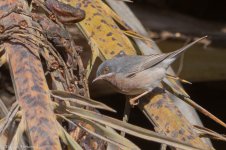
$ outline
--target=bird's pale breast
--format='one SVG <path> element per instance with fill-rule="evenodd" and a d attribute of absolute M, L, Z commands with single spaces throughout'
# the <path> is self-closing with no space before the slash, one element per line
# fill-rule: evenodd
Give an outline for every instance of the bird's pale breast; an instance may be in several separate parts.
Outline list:
<path fill-rule="evenodd" d="M 118 88 L 119 92 L 120 92 L 127 95 L 137 95 L 142 93 L 148 90 L 151 90 L 159 85 L 162 79 L 164 78 L 166 70 L 162 68 L 158 68 L 154 67 L 155 68 L 148 69 L 144 71 L 138 73 L 134 76 L 129 78 L 124 76 L 123 74 L 118 74 L 116 77 L 116 83 L 115 83 Z"/>

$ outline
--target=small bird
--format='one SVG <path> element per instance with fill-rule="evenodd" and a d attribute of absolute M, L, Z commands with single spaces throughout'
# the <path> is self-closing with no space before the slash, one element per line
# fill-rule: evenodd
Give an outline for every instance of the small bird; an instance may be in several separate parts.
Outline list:
<path fill-rule="evenodd" d="M 96 73 L 96 77 L 93 82 L 100 80 L 104 80 L 108 82 L 117 92 L 128 95 L 139 95 L 129 100 L 131 105 L 136 105 L 139 98 L 145 95 L 150 92 L 155 88 L 158 87 L 161 82 L 166 76 L 166 72 L 171 63 L 172 63 L 186 50 L 196 43 L 208 36 L 205 36 L 175 51 L 168 53 L 157 54 L 147 55 L 142 55 L 130 56 L 123 54 L 117 56 L 112 59 L 104 61 L 98 68 Z"/>

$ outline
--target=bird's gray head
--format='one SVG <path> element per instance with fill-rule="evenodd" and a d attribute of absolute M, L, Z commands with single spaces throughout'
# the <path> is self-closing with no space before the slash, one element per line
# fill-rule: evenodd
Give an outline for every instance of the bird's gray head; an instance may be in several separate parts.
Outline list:
<path fill-rule="evenodd" d="M 98 80 L 107 80 L 112 77 L 114 76 L 118 69 L 117 70 L 118 65 L 116 64 L 117 62 L 118 61 L 113 59 L 111 60 L 107 60 L 105 61 L 101 64 L 99 66 L 96 73 L 96 78 L 92 81 L 94 82 Z"/>

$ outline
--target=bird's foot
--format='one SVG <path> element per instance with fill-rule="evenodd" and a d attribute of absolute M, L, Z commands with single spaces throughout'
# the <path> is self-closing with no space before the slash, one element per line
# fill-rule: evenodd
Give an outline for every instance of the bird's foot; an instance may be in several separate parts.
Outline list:
<path fill-rule="evenodd" d="M 139 104 L 139 98 L 140 98 L 150 92 L 151 91 L 146 91 L 141 94 L 129 100 L 129 102 L 131 106 L 135 106 Z"/>
<path fill-rule="evenodd" d="M 136 97 L 131 99 L 130 98 L 129 102 L 132 107 L 133 107 L 139 104 L 139 99 Z"/>

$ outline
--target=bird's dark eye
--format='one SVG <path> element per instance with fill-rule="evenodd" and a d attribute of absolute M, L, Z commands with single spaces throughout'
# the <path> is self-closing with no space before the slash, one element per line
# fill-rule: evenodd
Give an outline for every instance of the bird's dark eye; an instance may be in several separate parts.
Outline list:
<path fill-rule="evenodd" d="M 109 73 L 110 70 L 108 66 L 106 66 L 105 68 L 104 66 L 103 74 L 105 74 Z"/>

